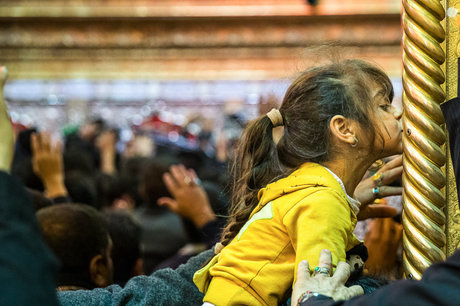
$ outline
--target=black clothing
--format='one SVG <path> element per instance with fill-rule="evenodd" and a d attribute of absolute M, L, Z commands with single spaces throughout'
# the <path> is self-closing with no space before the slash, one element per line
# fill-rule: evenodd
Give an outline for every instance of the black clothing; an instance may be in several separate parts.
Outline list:
<path fill-rule="evenodd" d="M 57 261 L 42 239 L 31 200 L 26 190 L 19 181 L 6 173 L 0 171 L 0 286 L 1 290 L 0 299 L 0 305 L 58 305 L 55 291 L 56 285 L 55 278 L 57 271 Z"/>

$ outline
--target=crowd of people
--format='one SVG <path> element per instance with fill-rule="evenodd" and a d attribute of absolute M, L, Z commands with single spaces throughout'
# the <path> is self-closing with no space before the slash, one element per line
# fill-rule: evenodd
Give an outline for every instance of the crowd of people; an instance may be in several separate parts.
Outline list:
<path fill-rule="evenodd" d="M 292 305 L 367 304 L 389 305 L 404 297 L 405 304 L 447 305 L 447 297 L 456 285 L 457 254 L 446 262 L 429 269 L 422 281 L 392 281 L 398 278 L 398 257 L 402 228 L 395 208 L 385 204 L 384 197 L 401 195 L 403 188 L 396 183 L 402 175 L 402 112 L 391 104 L 395 92 L 388 77 L 378 66 L 362 60 L 345 60 L 312 68 L 300 73 L 288 89 L 281 105 L 247 124 L 235 149 L 210 155 L 202 150 L 192 151 L 165 143 L 152 150 L 153 140 L 132 142 L 124 153 L 117 149 L 117 132 L 100 120 L 89 121 L 73 133 L 66 135 L 62 143 L 53 139 L 50 134 L 32 127 L 17 133 L 16 141 L 4 100 L 0 102 L 0 239 L 3 246 L 1 252 L 0 281 L 4 289 L 0 299 L 1 305 Z M 446 103 L 443 108 L 451 138 L 452 159 L 456 170 L 458 157 L 456 101 Z M 364 242 L 357 238 L 355 228 L 359 221 L 369 219 Z M 344 301 L 362 293 L 366 296 Z M 441 284 L 431 283 L 445 277 Z"/>

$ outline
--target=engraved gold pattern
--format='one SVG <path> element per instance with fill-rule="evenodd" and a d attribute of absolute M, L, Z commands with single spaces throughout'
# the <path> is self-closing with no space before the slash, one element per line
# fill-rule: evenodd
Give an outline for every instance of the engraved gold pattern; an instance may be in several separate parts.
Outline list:
<path fill-rule="evenodd" d="M 446 249 L 446 255 L 449 256 L 453 254 L 460 245 L 460 213 L 457 196 L 457 189 L 451 158 L 449 153 L 448 156 L 446 171 L 447 184 L 446 189 L 447 204 L 446 213 L 447 213 L 446 228 L 445 232 L 447 236 Z M 457 62 L 460 55 L 459 50 L 459 44 L 460 30 L 458 22 L 458 16 L 450 15 L 446 20 L 446 40 L 445 44 L 446 56 L 446 64 L 445 68 L 446 74 L 446 101 L 458 96 L 457 90 L 458 68 Z M 448 0 L 446 3 L 446 9 L 454 9 L 459 8 L 460 1 L 456 0 Z"/>
<path fill-rule="evenodd" d="M 444 248 L 446 241 L 444 226 L 446 218 L 444 212 L 446 175 L 442 169 L 446 162 L 446 153 L 444 147 L 446 136 L 442 126 L 444 121 L 440 106 L 445 99 L 445 92 L 441 86 L 445 81 L 445 76 L 441 67 L 445 60 L 445 53 L 441 45 L 445 38 L 445 32 L 441 23 L 445 15 L 444 9 L 439 1 L 403 0 L 403 13 L 402 20 L 404 32 L 403 37 L 403 85 L 404 89 L 403 98 L 404 113 L 403 118 L 404 133 L 403 140 L 404 147 L 403 200 L 404 211 L 402 219 L 404 228 L 403 241 L 403 266 L 405 274 L 419 280 L 424 270 L 434 262 L 445 259 Z"/>

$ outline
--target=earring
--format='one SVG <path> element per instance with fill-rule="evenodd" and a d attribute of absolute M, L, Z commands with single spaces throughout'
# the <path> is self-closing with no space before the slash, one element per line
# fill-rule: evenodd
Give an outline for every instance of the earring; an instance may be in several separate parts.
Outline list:
<path fill-rule="evenodd" d="M 351 145 L 350 143 L 351 147 L 355 148 L 353 147 L 357 147 L 358 143 L 358 139 L 354 136 L 353 137 L 354 141 Z"/>

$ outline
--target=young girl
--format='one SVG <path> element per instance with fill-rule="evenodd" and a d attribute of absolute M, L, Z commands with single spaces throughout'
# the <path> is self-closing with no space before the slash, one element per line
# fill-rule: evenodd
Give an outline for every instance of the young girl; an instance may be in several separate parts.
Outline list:
<path fill-rule="evenodd" d="M 194 281 L 201 292 L 205 293 L 204 302 L 216 305 L 276 305 L 284 301 L 296 277 L 295 272 L 300 261 L 306 259 L 312 268 L 318 265 L 319 252 L 324 248 L 332 251 L 333 265 L 345 260 L 347 251 L 361 242 L 353 235 L 360 203 L 350 196 L 368 168 L 377 159 L 400 153 L 402 149 L 401 113 L 392 106 L 393 88 L 387 75 L 377 67 L 362 60 L 348 60 L 310 69 L 304 72 L 293 82 L 287 91 L 279 110 L 274 110 L 249 124 L 241 141 L 234 168 L 234 184 L 231 218 L 223 233 L 221 242 L 224 247 L 206 266 L 195 274 Z M 276 126 L 285 128 L 277 144 L 271 133 Z"/>

